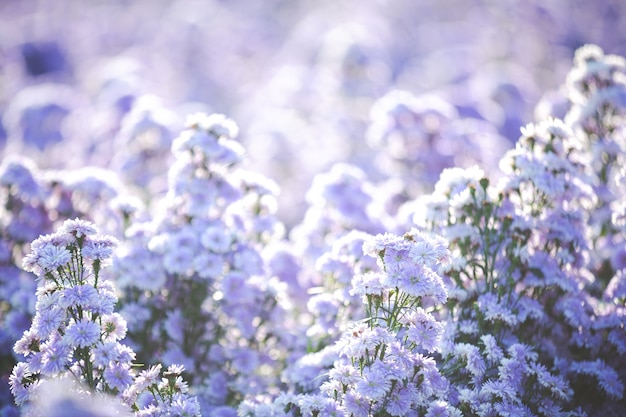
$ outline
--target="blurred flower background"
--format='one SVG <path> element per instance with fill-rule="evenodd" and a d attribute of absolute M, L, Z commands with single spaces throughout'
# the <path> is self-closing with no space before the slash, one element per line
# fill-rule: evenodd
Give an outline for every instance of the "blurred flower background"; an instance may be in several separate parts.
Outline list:
<path fill-rule="evenodd" d="M 68 169 L 92 165 L 117 170 L 129 185 L 161 193 L 166 187 L 164 160 L 169 157 L 170 145 L 189 113 L 201 111 L 224 113 L 238 122 L 241 138 L 248 152 L 246 165 L 276 181 L 281 189 L 279 215 L 288 227 L 300 221 L 306 207 L 305 194 L 314 176 L 339 161 L 359 165 L 372 180 L 411 174 L 420 177 L 420 184 L 408 192 L 430 191 L 444 166 L 467 166 L 479 161 L 486 170 L 518 139 L 520 129 L 534 114 L 563 116 L 565 101 L 557 90 L 571 64 L 574 49 L 586 43 L 596 43 L 608 53 L 626 55 L 626 4 L 618 0 L 584 1 L 580 0 L 432 1 L 314 1 L 308 0 L 216 1 L 64 1 L 0 1 L 0 143 L 3 155 L 26 154 L 42 168 Z M 401 137 L 429 139 L 428 158 L 419 165 L 413 163 L 425 148 L 409 149 Z M 397 168 L 413 166 L 411 173 Z"/>
<path fill-rule="evenodd" d="M 624 415 L 626 370 L 626 245 L 626 2 L 619 0 L 382 1 L 242 0 L 0 1 L 0 416 L 14 416 L 67 400 L 64 396 L 37 404 L 44 379 L 83 374 L 91 390 L 115 395 L 137 415 L 285 416 L 312 415 L 476 415 L 563 416 Z M 73 225 L 92 228 L 111 238 L 79 236 Z M 65 317 L 47 312 L 57 298 L 67 305 Z M 82 396 L 69 400 L 77 410 L 85 406 Z"/>

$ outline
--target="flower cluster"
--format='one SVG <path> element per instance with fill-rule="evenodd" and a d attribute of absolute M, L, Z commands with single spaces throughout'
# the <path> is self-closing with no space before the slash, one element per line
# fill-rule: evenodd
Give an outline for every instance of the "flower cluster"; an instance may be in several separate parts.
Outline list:
<path fill-rule="evenodd" d="M 454 261 L 446 273 L 451 285 L 451 297 L 444 315 L 448 325 L 443 352 L 442 372 L 452 380 L 459 391 L 460 407 L 468 412 L 500 412 L 505 409 L 523 415 L 563 415 L 583 404 L 589 412 L 600 412 L 606 405 L 585 399 L 581 375 L 594 375 L 599 382 L 597 392 L 599 397 L 619 401 L 623 396 L 623 377 L 617 375 L 624 362 L 623 310 L 605 294 L 604 273 L 613 278 L 611 268 L 598 268 L 607 261 L 597 243 L 598 213 L 604 210 L 604 196 L 599 194 L 596 180 L 603 174 L 590 170 L 589 166 L 607 166 L 597 163 L 585 142 L 590 139 L 568 123 L 557 119 L 549 119 L 525 127 L 515 148 L 502 157 L 501 166 L 504 175 L 495 186 L 479 168 L 465 170 L 456 168 L 444 171 L 432 194 L 413 203 L 414 221 L 450 239 Z M 508 396 L 484 397 L 482 389 L 497 380 L 501 390 L 515 394 Z M 517 376 L 513 377 L 505 369 L 516 361 Z M 485 405 L 485 398 L 491 398 L 491 405 Z"/>
<path fill-rule="evenodd" d="M 238 129 L 234 122 L 222 115 L 198 114 L 190 117 L 187 128 L 171 144 L 175 160 L 168 173 L 169 184 L 164 199 L 156 203 L 153 218 L 131 223 L 122 246 L 117 254 L 114 276 L 122 292 L 122 313 L 129 322 L 129 339 L 141 360 L 151 364 L 157 357 L 167 364 L 182 363 L 190 371 L 188 378 L 200 400 L 204 415 L 216 412 L 234 414 L 233 406 L 247 393 L 256 390 L 260 392 L 277 383 L 286 350 L 290 345 L 289 322 L 283 311 L 291 306 L 286 285 L 267 272 L 261 250 L 282 237 L 282 225 L 274 218 L 276 185 L 261 176 L 237 169 L 244 152 L 242 147 L 235 139 Z"/>
<path fill-rule="evenodd" d="M 15 344 L 14 351 L 24 359 L 15 366 L 10 378 L 10 386 L 16 402 L 34 415 L 43 415 L 40 409 L 31 406 L 39 395 L 44 381 L 67 376 L 79 384 L 77 389 L 89 393 L 101 393 L 116 396 L 118 401 L 137 411 L 137 415 L 157 415 L 172 412 L 177 415 L 200 415 L 197 401 L 187 395 L 187 385 L 180 377 L 183 368 L 173 367 L 165 372 L 163 382 L 158 381 L 160 367 L 155 367 L 136 376 L 133 368 L 135 355 L 132 349 L 121 343 L 127 332 L 126 322 L 119 313 L 114 311 L 117 300 L 116 290 L 102 270 L 110 263 L 117 240 L 109 236 L 101 235 L 93 224 L 83 220 L 67 220 L 56 233 L 41 236 L 32 242 L 31 251 L 23 260 L 24 269 L 36 274 L 38 278 L 36 310 L 32 325 Z M 145 390 L 153 395 L 152 400 L 139 405 L 135 402 Z"/>
<path fill-rule="evenodd" d="M 370 125 L 354 118 L 330 129 L 323 140 L 334 141 L 340 133 L 362 141 L 336 146 L 355 154 L 340 164 L 310 154 L 311 164 L 300 167 L 304 178 L 313 165 L 330 167 L 313 177 L 303 205 L 289 201 L 290 223 L 282 223 L 278 183 L 245 166 L 246 149 L 259 150 L 239 143 L 239 126 L 223 114 L 196 112 L 176 137 L 177 119 L 157 98 L 122 88 L 102 98 L 112 141 L 84 142 L 78 153 L 106 167 L 69 168 L 62 161 L 42 167 L 23 157 L 9 156 L 0 163 L 0 380 L 9 382 L 0 394 L 0 414 L 34 416 L 91 415 L 146 416 L 251 416 L 564 417 L 624 414 L 626 371 L 626 146 L 626 61 L 591 44 L 580 47 L 560 94 L 562 109 L 542 103 L 537 120 L 522 127 L 514 145 L 501 141 L 515 115 L 506 113 L 500 126 L 446 97 L 411 93 L 394 87 L 374 101 L 364 83 L 383 53 L 366 34 L 344 28 L 330 34 L 317 59 L 341 58 L 342 65 L 327 60 L 328 68 L 313 68 L 309 75 L 346 95 L 345 107 L 371 105 Z M 67 140 L 80 101 L 70 94 L 59 96 L 60 107 L 42 107 L 28 91 L 7 114 L 13 147 L 20 128 L 25 146 L 56 155 Z M 270 152 L 281 157 L 277 171 L 300 161 L 272 141 Z M 310 102 L 315 118 L 342 119 L 328 108 Z M 501 84 L 493 101 L 515 100 L 515 90 Z M 288 134 L 289 117 L 284 117 L 274 135 Z M 254 143 L 259 130 L 255 125 L 243 138 Z M 300 176 L 285 181 L 303 191 Z M 356 71 L 353 85 L 341 78 Z"/>
<path fill-rule="evenodd" d="M 460 415 L 459 411 L 447 402 L 448 383 L 438 370 L 436 360 L 430 355 L 438 351 L 444 327 L 432 314 L 432 310 L 447 301 L 447 291 L 438 271 L 449 259 L 446 240 L 413 229 L 402 236 L 383 234 L 368 237 L 363 244 L 363 253 L 378 264 L 361 273 L 353 274 L 350 293 L 358 297 L 363 305 L 363 317 L 344 327 L 337 343 L 332 348 L 303 357 L 310 357 L 330 364 L 313 378 L 318 381 L 304 393 L 286 393 L 271 403 L 257 404 L 245 402 L 240 409 L 241 415 L 267 415 L 308 416 L 312 415 L 403 416 L 411 411 L 429 415 Z"/>

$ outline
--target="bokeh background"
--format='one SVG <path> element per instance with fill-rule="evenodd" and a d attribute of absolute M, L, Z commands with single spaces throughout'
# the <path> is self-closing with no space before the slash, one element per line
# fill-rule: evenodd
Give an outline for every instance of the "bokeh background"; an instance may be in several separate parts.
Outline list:
<path fill-rule="evenodd" d="M 96 166 L 113 170 L 129 184 L 154 195 L 163 191 L 170 143 L 179 132 L 187 115 L 198 111 L 223 113 L 235 120 L 240 128 L 239 139 L 248 151 L 247 167 L 270 177 L 282 188 L 279 214 L 288 225 L 298 222 L 305 208 L 305 195 L 314 176 L 340 161 L 359 166 L 373 182 L 401 175 L 418 177 L 416 193 L 429 187 L 445 165 L 489 164 L 517 139 L 520 126 L 544 116 L 564 114 L 559 89 L 570 66 L 575 48 L 587 43 L 599 44 L 608 54 L 626 55 L 626 2 L 619 0 L 392 0 L 331 1 L 327 0 L 198 0 L 92 1 L 0 0 L 0 146 L 2 155 L 25 154 L 44 169 Z M 419 171 L 407 169 L 420 153 L 444 155 L 440 161 Z M 458 137 L 483 149 L 475 155 L 456 145 Z M 432 143 L 406 144 L 427 130 Z M 404 141 L 398 138 L 398 126 L 404 127 Z M 405 95 L 388 95 L 400 89 Z"/>

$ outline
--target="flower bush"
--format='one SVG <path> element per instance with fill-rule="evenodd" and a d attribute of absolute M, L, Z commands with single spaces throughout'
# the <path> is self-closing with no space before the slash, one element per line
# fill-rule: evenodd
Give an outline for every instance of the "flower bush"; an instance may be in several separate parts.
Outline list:
<path fill-rule="evenodd" d="M 71 388 L 77 397 L 98 394 L 110 394 L 112 404 L 130 415 L 132 409 L 138 415 L 176 415 L 199 416 L 200 408 L 196 399 L 187 395 L 188 385 L 180 376 L 184 368 L 180 365 L 172 365 L 161 375 L 161 365 L 157 364 L 138 374 L 133 370 L 135 355 L 134 351 L 120 342 L 126 336 L 127 324 L 123 317 L 114 311 L 117 298 L 112 282 L 101 273 L 110 261 L 117 242 L 114 238 L 97 234 L 98 230 L 89 222 L 77 219 L 65 221 L 58 232 L 41 236 L 32 242 L 31 251 L 23 260 L 24 269 L 38 276 L 37 300 L 32 325 L 15 344 L 14 351 L 25 358 L 16 364 L 8 380 L 17 405 L 21 406 L 26 415 L 47 415 L 50 411 L 36 403 L 43 394 L 42 386 L 56 379 L 69 378 L 77 384 Z M 151 398 L 138 399 L 144 394 Z"/>
<path fill-rule="evenodd" d="M 294 416 L 468 416 L 614 416 L 626 414 L 626 60 L 591 44 L 577 48 L 561 89 L 545 95 L 537 105 L 534 121 L 523 106 L 518 87 L 501 80 L 487 87 L 488 68 L 473 77 L 449 62 L 448 51 L 429 58 L 451 73 L 432 75 L 399 46 L 392 48 L 396 28 L 387 27 L 378 40 L 359 26 L 331 27 L 305 66 L 283 67 L 259 93 L 232 107 L 233 119 L 196 102 L 177 107 L 140 87 L 137 62 L 119 61 L 94 76 L 90 91 L 81 90 L 61 47 L 55 43 L 25 43 L 19 48 L 26 76 L 0 108 L 3 157 L 0 167 L 0 376 L 0 414 L 10 416 Z M 233 67 L 251 73 L 245 64 L 224 60 L 215 68 L 227 68 L 211 81 L 192 47 L 180 61 L 205 78 L 198 84 L 214 93 L 217 84 L 238 85 Z M 471 86 L 491 97 L 457 96 L 454 89 L 423 93 L 426 80 Z M 282 30 L 277 20 L 274 36 L 259 29 L 259 54 L 265 54 Z M 178 27 L 194 33 L 192 18 L 179 11 Z M 245 7 L 234 4 L 216 13 L 224 19 L 232 9 L 243 19 Z M 398 16 L 418 9 L 399 3 L 388 10 Z M 412 79 L 416 67 L 425 80 Z"/>

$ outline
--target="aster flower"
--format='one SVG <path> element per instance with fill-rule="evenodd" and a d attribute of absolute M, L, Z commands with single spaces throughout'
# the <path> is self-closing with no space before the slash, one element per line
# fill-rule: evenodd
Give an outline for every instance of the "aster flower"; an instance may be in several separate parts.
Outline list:
<path fill-rule="evenodd" d="M 55 270 L 46 273 L 48 280 L 40 282 L 37 291 L 36 313 L 31 326 L 14 346 L 15 352 L 24 356 L 25 361 L 17 364 L 10 382 L 17 404 L 31 407 L 34 393 L 41 381 L 69 377 L 85 385 L 79 389 L 92 395 L 100 393 L 119 395 L 121 400 L 126 399 L 129 406 L 140 409 L 134 402 L 146 390 L 160 399 L 159 413 L 171 407 L 198 415 L 195 405 L 186 406 L 184 400 L 194 403 L 193 397 L 174 397 L 174 392 L 187 393 L 187 385 L 180 375 L 183 369 L 172 365 L 164 375 L 167 382 L 166 387 L 157 381 L 146 386 L 145 381 L 140 381 L 142 386 L 132 391 L 135 375 L 131 367 L 135 357 L 133 350 L 119 342 L 126 335 L 127 325 L 122 316 L 113 310 L 117 300 L 116 291 L 111 282 L 101 275 L 101 269 L 112 254 L 113 238 L 97 236 L 97 229 L 91 223 L 74 220 L 65 222 L 58 233 L 42 237 L 31 246 L 31 256 L 36 256 L 47 248 L 56 246 L 66 249 L 71 256 Z M 92 249 L 99 247 L 108 249 L 93 256 L 93 263 L 87 262 L 86 246 Z"/>
<path fill-rule="evenodd" d="M 67 329 L 64 337 L 69 345 L 84 348 L 95 344 L 99 340 L 101 333 L 101 328 L 99 324 L 87 319 L 83 319 L 69 325 Z"/>
<path fill-rule="evenodd" d="M 104 341 L 115 341 L 123 339 L 126 335 L 127 329 L 127 325 L 125 320 L 121 314 L 114 312 L 115 313 L 108 314 L 101 317 L 100 325 L 105 337 Z"/>
<path fill-rule="evenodd" d="M 401 319 L 401 323 L 407 326 L 406 334 L 409 341 L 421 347 L 427 351 L 432 352 L 437 349 L 444 329 L 442 325 L 429 313 L 424 310 L 420 307 L 410 312 Z"/>
<path fill-rule="evenodd" d="M 72 235 L 78 239 L 97 234 L 98 229 L 90 222 L 82 219 L 77 218 L 72 220 L 67 220 L 60 229 L 58 233 L 64 234 L 65 233 Z"/>

